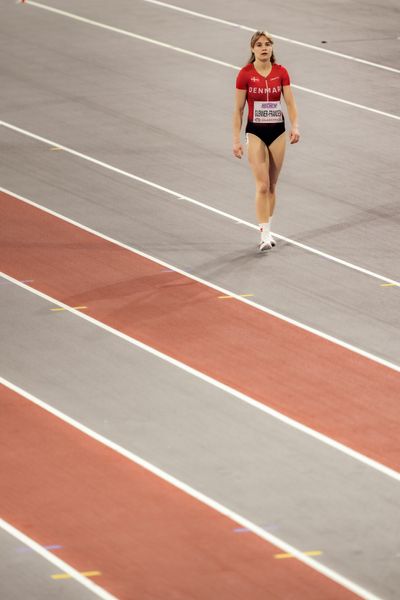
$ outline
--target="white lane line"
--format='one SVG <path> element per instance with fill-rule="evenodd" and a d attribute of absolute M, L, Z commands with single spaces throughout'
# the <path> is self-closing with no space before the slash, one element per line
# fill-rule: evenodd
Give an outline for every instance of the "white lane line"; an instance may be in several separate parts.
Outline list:
<path fill-rule="evenodd" d="M 235 224 L 240 223 L 258 231 L 258 226 L 237 217 L 231 214 L 213 207 L 197 200 L 143 178 L 99 160 L 62 145 L 58 144 L 58 147 L 66 152 L 114 172 L 166 193 L 174 197 L 229 219 L 235 222 Z M 301 249 L 356 271 L 384 282 L 400 286 L 400 282 L 349 262 L 274 232 L 275 237 Z M 0 121 L 0 125 L 48 145 L 54 145 L 55 142 L 13 125 L 4 121 Z M 17 195 L 0 186 L 0 190 L 11 195 Z"/>
<path fill-rule="evenodd" d="M 106 591 L 98 585 L 84 576 L 68 564 L 47 550 L 42 546 L 32 539 L 1 518 L 0 519 L 0 527 L 9 534 L 20 541 L 45 559 L 57 567 L 61 571 L 68 574 L 76 581 L 93 593 L 94 595 L 103 600 L 117 600 L 117 598 Z M 4 379 L 0 377 L 0 383 L 16 391 L 18 390 Z M 17 392 L 26 397 L 27 397 L 25 393 Z M 3 474 L 1 478 L 5 479 L 5 474 Z"/>
<path fill-rule="evenodd" d="M 145 351 L 195 377 L 231 395 L 252 407 L 313 438 L 395 480 L 400 482 L 400 473 L 389 467 L 356 451 L 349 447 L 289 417 L 206 374 L 136 339 L 86 314 L 67 305 L 55 298 L 23 283 L 4 273 L 0 273 L 6 280 L 39 297 L 55 305 L 63 308 L 67 311 L 140 349 Z M 395 369 L 400 372 L 400 366 Z M 236 299 L 241 297 L 234 295 Z"/>
<path fill-rule="evenodd" d="M 272 37 L 288 43 L 304 47 L 324 53 L 333 55 L 342 58 L 379 68 L 396 73 L 400 73 L 400 69 L 395 68 L 369 61 L 349 55 L 310 44 L 302 42 L 270 32 Z M 253 34 L 257 29 L 257 27 L 249 27 L 230 21 L 214 17 L 157 0 L 142 0 L 145 2 L 157 5 L 191 15 L 197 17 L 232 27 L 252 32 Z"/>
<path fill-rule="evenodd" d="M 39 399 L 23 389 L 0 377 L 0 383 L 78 430 L 88 436 L 150 472 L 207 506 L 238 524 L 242 527 L 247 529 L 266 541 L 281 549 L 286 553 L 291 554 L 301 562 L 307 565 L 338 584 L 367 600 L 380 600 L 378 597 L 330 568 L 320 563 L 254 523 L 173 476 L 128 450 L 89 428 Z"/>
<path fill-rule="evenodd" d="M 194 57 L 223 66 L 239 70 L 241 67 L 200 54 L 193 52 L 144 36 L 137 34 L 96 21 L 82 17 L 78 15 L 47 6 L 32 0 L 29 0 L 28 5 L 34 6 L 78 21 L 137 39 L 149 43 L 182 53 Z M 390 118 L 400 120 L 400 116 L 346 100 L 327 94 L 296 85 L 292 84 L 294 88 L 331 100 Z"/>
<path fill-rule="evenodd" d="M 120 34 L 165 48 L 214 63 L 236 69 L 240 68 L 232 64 L 214 59 L 205 55 L 200 54 L 159 41 L 148 37 L 115 27 L 68 12 L 48 6 L 32 0 L 29 0 L 28 6 L 33 6 L 70 18 L 74 20 Z"/>
<path fill-rule="evenodd" d="M 176 272 L 190 279 L 215 290 L 224 295 L 228 295 L 260 311 L 280 319 L 297 327 L 362 356 L 377 363 L 396 371 L 400 373 L 400 366 L 359 348 L 321 331 L 255 302 L 249 299 L 189 273 L 177 267 L 112 238 L 91 228 L 58 213 L 22 196 L 0 187 L 0 191 L 8 194 L 11 196 L 54 216 L 79 228 L 151 261 Z M 27 289 L 33 289 L 28 286 Z M 74 307 L 68 307 L 70 310 Z M 14 281 L 13 277 L 10 280 Z"/>

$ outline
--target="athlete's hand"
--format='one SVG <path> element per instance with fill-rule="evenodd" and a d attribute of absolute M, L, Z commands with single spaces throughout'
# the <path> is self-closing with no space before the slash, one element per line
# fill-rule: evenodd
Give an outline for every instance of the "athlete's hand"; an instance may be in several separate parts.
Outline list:
<path fill-rule="evenodd" d="M 299 128 L 292 128 L 291 132 L 290 133 L 290 144 L 293 144 L 298 142 L 300 138 Z"/>
<path fill-rule="evenodd" d="M 234 156 L 240 159 L 241 159 L 244 153 L 243 148 L 240 142 L 238 142 L 233 144 L 233 152 Z"/>

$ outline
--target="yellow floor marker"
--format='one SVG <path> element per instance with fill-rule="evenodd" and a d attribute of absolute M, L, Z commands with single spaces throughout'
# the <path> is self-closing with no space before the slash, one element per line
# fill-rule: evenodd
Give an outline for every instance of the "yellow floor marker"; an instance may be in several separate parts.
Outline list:
<path fill-rule="evenodd" d="M 293 558 L 295 556 L 289 553 L 283 553 L 281 554 L 276 554 L 275 553 L 274 558 L 278 559 Z M 322 551 L 307 551 L 303 553 L 302 554 L 310 556 L 317 556 L 322 554 Z"/>
<path fill-rule="evenodd" d="M 219 299 L 227 299 L 234 298 L 234 296 L 228 295 L 226 296 L 218 296 Z M 242 294 L 239 296 L 244 297 L 254 297 L 254 294 Z"/>
<path fill-rule="evenodd" d="M 63 307 L 59 307 L 57 308 L 51 308 L 50 310 L 54 312 L 69 310 Z M 87 309 L 87 306 L 77 306 L 75 307 L 70 307 L 77 310 L 83 309 Z"/>
<path fill-rule="evenodd" d="M 400 285 L 396 283 L 388 283 L 384 284 L 380 284 L 381 287 L 396 287 L 394 286 L 400 287 Z"/>
<path fill-rule="evenodd" d="M 63 150 L 62 148 L 58 147 L 53 147 L 52 146 L 51 151 L 59 151 Z"/>
<path fill-rule="evenodd" d="M 51 578 L 55 580 L 65 579 L 69 579 L 73 577 L 72 576 L 66 573 L 61 573 L 57 574 L 51 575 Z M 97 571 L 87 571 L 89 572 L 85 572 L 79 573 L 82 575 L 88 577 L 92 577 L 101 575 L 101 572 Z"/>

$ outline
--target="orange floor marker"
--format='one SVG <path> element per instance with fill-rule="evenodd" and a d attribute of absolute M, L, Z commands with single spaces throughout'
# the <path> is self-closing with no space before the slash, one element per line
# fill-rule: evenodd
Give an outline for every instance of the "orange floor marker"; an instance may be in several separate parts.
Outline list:
<path fill-rule="evenodd" d="M 227 299 L 234 298 L 234 296 L 228 295 L 226 296 L 218 296 L 218 299 Z M 254 294 L 242 294 L 239 296 L 244 297 L 254 297 Z"/>
<path fill-rule="evenodd" d="M 68 309 L 63 307 L 60 307 L 56 308 L 51 308 L 50 310 L 54 312 L 58 312 L 68 310 Z M 77 310 L 85 309 L 89 308 L 86 306 L 78 306 L 74 307 L 70 307 Z"/>
<path fill-rule="evenodd" d="M 72 578 L 72 576 L 66 573 L 61 573 L 52 575 L 51 574 L 51 578 L 57 580 L 64 579 L 68 579 Z M 79 573 L 82 575 L 88 577 L 92 577 L 101 575 L 101 572 L 97 571 L 87 571 L 89 572 L 85 572 Z"/>
<path fill-rule="evenodd" d="M 283 553 L 279 554 L 275 554 L 274 557 L 274 558 L 279 559 L 290 558 L 294 558 L 296 557 L 292 554 L 288 553 Z M 317 556 L 322 554 L 322 551 L 307 551 L 303 553 L 302 554 L 310 556 Z"/>

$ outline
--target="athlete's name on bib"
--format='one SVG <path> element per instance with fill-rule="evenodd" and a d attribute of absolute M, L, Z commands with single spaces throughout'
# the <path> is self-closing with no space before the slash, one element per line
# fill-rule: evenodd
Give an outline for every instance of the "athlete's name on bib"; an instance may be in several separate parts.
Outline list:
<path fill-rule="evenodd" d="M 253 121 L 260 123 L 275 123 L 282 122 L 283 120 L 281 105 L 280 100 L 275 102 L 254 102 L 254 110 Z"/>

